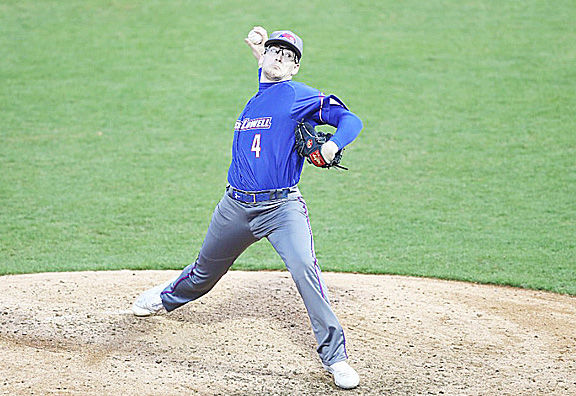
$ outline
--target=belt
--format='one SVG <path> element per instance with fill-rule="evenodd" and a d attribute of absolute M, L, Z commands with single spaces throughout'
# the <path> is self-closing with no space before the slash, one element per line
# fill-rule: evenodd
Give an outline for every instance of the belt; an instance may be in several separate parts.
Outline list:
<path fill-rule="evenodd" d="M 252 192 L 240 190 L 229 186 L 227 188 L 228 195 L 232 198 L 239 201 L 247 203 L 251 203 L 262 202 L 280 199 L 287 198 L 289 193 L 296 191 L 296 187 L 288 188 Z"/>

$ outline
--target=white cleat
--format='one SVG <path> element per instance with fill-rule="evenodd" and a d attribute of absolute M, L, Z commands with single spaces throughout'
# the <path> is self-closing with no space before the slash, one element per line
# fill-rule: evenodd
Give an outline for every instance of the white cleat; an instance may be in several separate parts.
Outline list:
<path fill-rule="evenodd" d="M 132 311 L 135 316 L 142 317 L 150 316 L 156 314 L 161 311 L 165 309 L 161 301 L 160 293 L 172 282 L 170 281 L 154 287 L 142 293 L 137 299 L 134 303 L 132 307 Z"/>
<path fill-rule="evenodd" d="M 323 365 L 326 370 L 333 375 L 335 384 L 339 387 L 345 389 L 351 389 L 357 387 L 359 383 L 359 376 L 357 372 L 345 361 L 340 361 L 329 366 Z"/>

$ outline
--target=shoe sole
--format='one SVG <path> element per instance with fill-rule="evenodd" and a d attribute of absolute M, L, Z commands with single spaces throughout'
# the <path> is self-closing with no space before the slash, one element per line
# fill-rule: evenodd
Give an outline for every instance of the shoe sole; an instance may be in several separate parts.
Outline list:
<path fill-rule="evenodd" d="M 345 390 L 357 388 L 359 384 L 359 380 L 356 384 L 349 386 L 345 386 L 342 384 L 337 382 L 334 376 L 334 370 L 328 366 L 327 366 L 323 364 L 324 369 L 333 376 L 334 382 L 336 386 L 342 389 L 347 389 Z"/>
<path fill-rule="evenodd" d="M 151 316 L 157 313 L 158 312 L 154 312 L 147 309 L 142 308 L 135 306 L 132 307 L 132 312 L 135 316 L 140 317 L 144 317 Z"/>

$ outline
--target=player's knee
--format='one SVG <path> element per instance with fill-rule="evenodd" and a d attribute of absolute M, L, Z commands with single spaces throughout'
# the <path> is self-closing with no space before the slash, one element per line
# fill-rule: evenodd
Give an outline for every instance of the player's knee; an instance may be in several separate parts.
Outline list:
<path fill-rule="evenodd" d="M 316 267 L 316 263 L 312 260 L 308 259 L 300 259 L 292 262 L 289 268 L 292 277 L 294 281 L 299 282 L 307 279 L 314 278 L 318 277 L 318 271 Z"/>
<path fill-rule="evenodd" d="M 221 276 L 214 276 L 206 277 L 196 276 L 191 278 L 191 283 L 193 288 L 197 291 L 206 293 L 210 291 L 216 284 L 221 278 Z"/>

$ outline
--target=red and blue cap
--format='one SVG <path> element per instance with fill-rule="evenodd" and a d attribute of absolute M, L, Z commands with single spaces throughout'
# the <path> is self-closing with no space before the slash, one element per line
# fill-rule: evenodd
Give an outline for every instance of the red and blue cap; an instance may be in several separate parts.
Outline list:
<path fill-rule="evenodd" d="M 269 38 L 265 43 L 265 47 L 275 44 L 282 45 L 287 47 L 295 52 L 298 59 L 302 58 L 303 48 L 303 41 L 299 36 L 292 32 L 287 30 L 283 30 L 281 31 L 276 31 L 271 34 Z"/>

